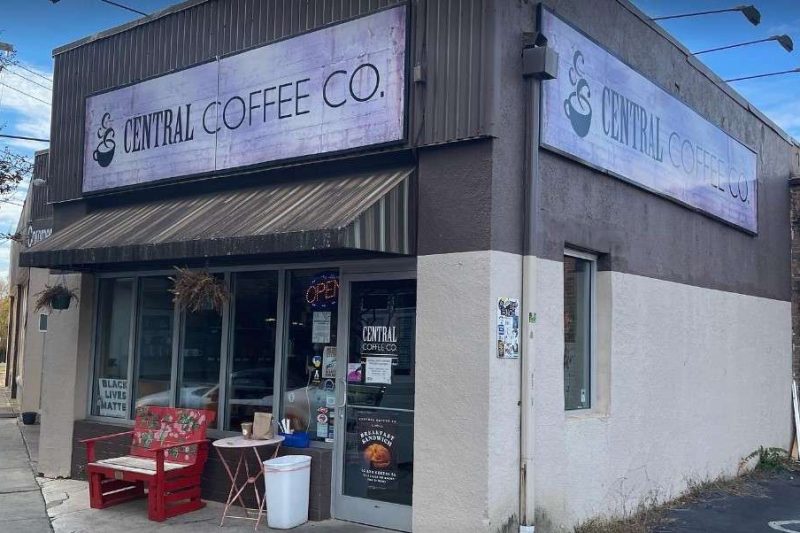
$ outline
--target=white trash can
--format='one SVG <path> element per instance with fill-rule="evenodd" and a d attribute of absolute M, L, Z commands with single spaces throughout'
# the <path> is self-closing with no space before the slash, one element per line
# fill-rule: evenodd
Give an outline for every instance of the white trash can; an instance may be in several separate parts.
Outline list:
<path fill-rule="evenodd" d="M 269 528 L 282 529 L 291 529 L 308 521 L 310 481 L 310 469 L 311 457 L 306 455 L 289 455 L 264 461 L 267 510 L 267 520 Z"/>

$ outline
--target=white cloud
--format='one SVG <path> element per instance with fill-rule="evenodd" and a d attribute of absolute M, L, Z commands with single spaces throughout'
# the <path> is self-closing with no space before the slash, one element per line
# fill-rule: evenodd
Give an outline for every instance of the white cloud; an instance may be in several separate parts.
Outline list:
<path fill-rule="evenodd" d="M 43 102 L 51 102 L 50 82 L 33 73 L 52 79 L 52 72 L 22 62 L 21 64 L 30 71 L 17 67 L 0 70 L 0 83 L 8 86 L 0 86 L 0 127 L 5 134 L 45 138 L 50 138 L 50 128 L 51 106 Z M 27 184 L 21 184 L 13 195 L 0 204 L 0 233 L 13 233 L 16 229 L 27 190 Z M 39 142 L 0 138 L 0 148 L 6 146 L 19 153 L 32 157 L 34 151 L 49 147 Z M 6 278 L 8 273 L 10 242 L 5 239 L 0 239 L 0 277 Z"/>
<path fill-rule="evenodd" d="M 45 79 L 17 66 L 12 66 L 0 72 L 0 83 L 5 85 L 0 87 L 0 120 L 1 118 L 4 133 L 43 138 L 50 138 L 50 128 L 51 106 L 46 103 L 51 102 L 52 90 L 45 87 L 51 87 L 51 83 Z M 9 139 L 3 139 L 4 144 L 24 150 L 38 150 L 47 146 L 42 143 Z M 52 73 L 23 63 L 24 67 L 43 76 L 52 79 Z"/>

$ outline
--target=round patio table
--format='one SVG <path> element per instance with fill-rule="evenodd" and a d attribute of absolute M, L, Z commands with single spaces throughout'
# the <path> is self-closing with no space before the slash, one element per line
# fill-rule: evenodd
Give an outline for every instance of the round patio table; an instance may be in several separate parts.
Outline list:
<path fill-rule="evenodd" d="M 263 460 L 258 450 L 260 447 L 274 445 L 275 449 L 270 458 L 276 457 L 284 438 L 280 436 L 265 440 L 245 439 L 242 435 L 215 440 L 213 444 L 231 482 L 229 493 L 223 512 L 220 527 L 223 527 L 225 518 L 252 520 L 256 521 L 255 528 L 256 530 L 264 513 L 265 515 L 266 493 L 262 499 L 256 484 L 264 474 Z M 248 485 L 252 485 L 258 509 L 248 508 L 244 503 L 241 496 Z M 234 472 L 222 452 L 225 449 L 238 451 L 238 461 Z M 258 467 L 253 473 L 246 459 L 246 450 L 252 450 L 258 462 Z M 244 517 L 230 513 L 232 507 L 237 500 L 244 511 Z M 246 476 L 241 485 L 236 485 L 243 464 Z M 257 513 L 255 518 L 251 516 L 250 512 Z"/>

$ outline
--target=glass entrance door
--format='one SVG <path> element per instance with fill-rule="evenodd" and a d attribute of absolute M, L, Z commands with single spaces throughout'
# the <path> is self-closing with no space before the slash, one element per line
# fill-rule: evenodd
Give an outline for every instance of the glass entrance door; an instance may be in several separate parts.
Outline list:
<path fill-rule="evenodd" d="M 349 294 L 348 326 L 343 340 L 346 356 L 340 369 L 343 385 L 338 414 L 343 431 L 337 431 L 336 448 L 337 473 L 334 494 L 334 513 L 337 518 L 410 532 L 413 476 L 413 442 L 416 279 L 372 279 L 348 282 Z"/>

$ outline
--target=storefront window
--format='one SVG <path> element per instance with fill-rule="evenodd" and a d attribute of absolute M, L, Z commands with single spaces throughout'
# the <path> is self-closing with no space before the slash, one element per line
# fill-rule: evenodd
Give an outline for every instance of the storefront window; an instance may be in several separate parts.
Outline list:
<path fill-rule="evenodd" d="M 171 383 L 173 328 L 174 311 L 173 296 L 169 291 L 173 284 L 166 276 L 156 278 L 141 278 L 140 283 L 137 346 L 137 359 L 136 406 L 146 405 L 167 406 L 171 405 L 170 389 Z"/>
<path fill-rule="evenodd" d="M 219 396 L 219 383 L 221 356 L 222 330 L 222 317 L 221 312 L 211 306 L 194 312 L 189 310 L 184 311 L 181 357 L 179 365 L 180 372 L 178 407 L 207 409 L 217 412 Z"/>
<path fill-rule="evenodd" d="M 591 408 L 591 364 L 592 291 L 593 261 L 586 258 L 564 255 L 564 375 L 565 407 L 568 410 Z"/>
<path fill-rule="evenodd" d="M 274 271 L 237 273 L 234 278 L 234 306 L 231 322 L 233 326 L 233 339 L 228 387 L 228 418 L 225 428 L 236 431 L 240 430 L 241 422 L 252 421 L 254 412 L 273 412 L 275 354 L 277 323 L 278 274 Z"/>
<path fill-rule="evenodd" d="M 219 428 L 239 432 L 242 422 L 252 421 L 255 412 L 273 413 L 276 420 L 288 417 L 294 430 L 308 432 L 313 441 L 333 442 L 336 386 L 336 355 L 339 284 L 338 270 L 287 271 L 284 285 L 277 270 L 229 273 L 231 300 L 227 310 L 221 313 L 212 308 L 190 311 L 176 307 L 172 292 L 173 282 L 166 276 L 142 276 L 101 279 L 98 297 L 97 335 L 92 415 L 132 418 L 131 407 L 146 405 L 202 408 L 217 411 Z M 405 356 L 395 364 L 398 386 L 413 370 L 413 358 Z M 101 404 L 101 398 L 121 400 L 115 404 Z M 383 403 L 390 405 L 392 399 L 388 395 Z"/>
<path fill-rule="evenodd" d="M 92 414 L 119 418 L 128 418 L 128 392 L 129 388 L 128 373 L 132 304 L 134 281 L 131 277 L 118 279 L 104 279 L 100 281 L 97 300 L 98 312 L 97 347 L 94 377 L 94 398 Z"/>
<path fill-rule="evenodd" d="M 303 271 L 293 273 L 290 277 L 287 353 L 285 361 L 283 416 L 291 420 L 292 428 L 296 431 L 308 431 L 312 440 L 333 441 L 336 376 L 337 309 L 339 290 L 338 271 Z"/>

